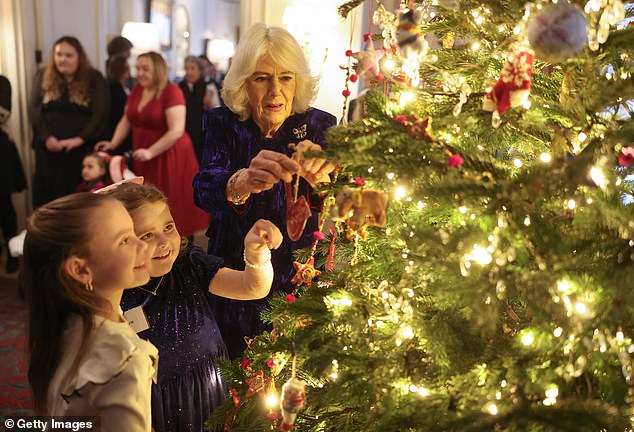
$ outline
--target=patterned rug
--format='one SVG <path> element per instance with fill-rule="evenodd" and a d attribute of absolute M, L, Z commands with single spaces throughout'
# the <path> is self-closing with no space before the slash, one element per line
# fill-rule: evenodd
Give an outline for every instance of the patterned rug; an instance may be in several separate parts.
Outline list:
<path fill-rule="evenodd" d="M 20 415 L 32 415 L 32 404 L 30 392 L 26 377 L 27 369 L 25 358 L 25 343 L 27 323 L 27 312 L 25 302 L 17 295 L 17 280 L 0 276 L 0 418 L 9 414 Z"/>

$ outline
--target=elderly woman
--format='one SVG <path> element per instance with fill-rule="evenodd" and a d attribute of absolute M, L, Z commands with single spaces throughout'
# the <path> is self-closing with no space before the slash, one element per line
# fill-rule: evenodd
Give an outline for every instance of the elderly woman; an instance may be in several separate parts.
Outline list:
<path fill-rule="evenodd" d="M 168 198 L 179 233 L 188 237 L 203 229 L 208 224 L 208 216 L 194 205 L 191 180 L 198 169 L 198 165 L 190 138 L 185 130 L 186 109 L 183 94 L 178 86 L 168 81 L 167 66 L 161 55 L 155 52 L 148 52 L 137 56 L 137 83 L 128 96 L 125 112 L 117 126 L 111 140 L 98 142 L 94 150 L 110 151 L 119 147 L 131 131 L 134 161 L 133 170 L 136 174 L 145 178 L 145 182 L 156 185 Z"/>
<path fill-rule="evenodd" d="M 215 108 L 220 106 L 219 96 L 216 88 L 213 83 L 205 84 L 203 72 L 205 66 L 202 59 L 196 56 L 190 55 L 185 58 L 185 79 L 178 84 L 183 92 L 186 100 L 186 130 L 192 140 L 198 161 L 202 158 L 203 137 L 202 136 L 202 117 L 205 109 Z"/>
<path fill-rule="evenodd" d="M 99 71 L 91 67 L 85 52 L 79 40 L 71 36 L 63 36 L 55 42 L 46 66 L 35 77 L 29 104 L 29 109 L 33 130 L 33 144 L 36 162 L 33 195 L 34 205 L 38 206 L 73 192 L 82 179 L 82 161 L 85 155 L 91 153 L 96 142 L 105 137 L 109 110 L 109 91 L 105 80 Z"/>
<path fill-rule="evenodd" d="M 271 293 L 292 291 L 293 251 L 311 245 L 312 234 L 318 227 L 319 199 L 312 199 L 311 214 L 301 237 L 293 242 L 286 231 L 286 209 L 293 197 L 287 195 L 285 183 L 294 182 L 296 174 L 300 176 L 298 194 L 311 200 L 312 185 L 327 181 L 335 166 L 322 158 L 303 159 L 302 153 L 321 151 L 326 131 L 337 123 L 334 116 L 309 106 L 316 92 L 316 79 L 312 77 L 302 50 L 294 38 L 285 29 L 257 24 L 250 28 L 238 45 L 231 67 L 225 79 L 222 94 L 226 106 L 206 112 L 202 122 L 205 139 L 201 169 L 194 180 L 195 200 L 197 205 L 212 214 L 212 222 L 207 234 L 209 238 L 208 253 L 223 257 L 227 266 L 238 268 L 244 267 L 242 238 L 257 219 L 267 217 L 285 234 L 283 244 L 271 254 L 275 275 Z M 215 304 L 222 332 L 231 357 L 236 358 L 244 349 L 244 336 L 253 337 L 266 329 L 258 316 L 267 304 L 267 299 L 238 304 L 220 298 Z"/>

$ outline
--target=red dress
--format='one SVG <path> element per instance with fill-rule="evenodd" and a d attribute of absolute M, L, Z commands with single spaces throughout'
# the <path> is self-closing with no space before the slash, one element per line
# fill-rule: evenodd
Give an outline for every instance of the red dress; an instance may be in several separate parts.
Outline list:
<path fill-rule="evenodd" d="M 134 173 L 144 177 L 146 183 L 155 184 L 168 198 L 170 208 L 180 235 L 189 236 L 208 227 L 209 221 L 209 215 L 194 205 L 192 181 L 199 168 L 192 143 L 188 135 L 185 131 L 174 145 L 161 154 L 147 162 L 134 161 Z M 185 105 L 185 100 L 180 88 L 169 82 L 159 98 L 150 100 L 139 112 L 138 107 L 144 89 L 138 84 L 130 92 L 127 102 L 127 117 L 133 128 L 132 135 L 133 149 L 150 148 L 167 130 L 167 124 L 165 110 L 170 107 L 178 105 Z"/>

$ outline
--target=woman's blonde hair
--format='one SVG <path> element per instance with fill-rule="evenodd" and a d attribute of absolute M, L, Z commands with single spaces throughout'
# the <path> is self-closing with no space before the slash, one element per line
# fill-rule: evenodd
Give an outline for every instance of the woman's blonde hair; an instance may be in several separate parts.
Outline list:
<path fill-rule="evenodd" d="M 168 83 L 168 75 L 167 66 L 165 61 L 161 54 L 151 51 L 139 55 L 137 59 L 144 58 L 149 59 L 152 65 L 152 73 L 154 82 L 157 87 L 156 98 L 159 98 Z"/>
<path fill-rule="evenodd" d="M 229 109 L 238 115 L 240 120 L 247 120 L 252 114 L 246 89 L 246 80 L 255 72 L 257 63 L 262 57 L 267 56 L 274 62 L 282 68 L 295 73 L 297 85 L 292 108 L 293 113 L 302 113 L 306 111 L 317 93 L 318 79 L 311 74 L 310 68 L 302 49 L 293 36 L 285 29 L 273 26 L 269 27 L 259 22 L 251 27 L 239 42 L 229 70 L 223 82 L 222 95 L 223 100 Z"/>
<path fill-rule="evenodd" d="M 51 51 L 46 65 L 42 82 L 42 100 L 44 104 L 61 98 L 65 90 L 68 90 L 69 100 L 73 103 L 84 106 L 89 106 L 91 102 L 91 66 L 84 49 L 78 39 L 72 36 L 63 36 L 55 42 Z M 58 72 L 55 63 L 55 53 L 56 47 L 62 43 L 66 43 L 74 48 L 78 55 L 78 67 L 73 80 L 69 83 L 63 75 Z"/>

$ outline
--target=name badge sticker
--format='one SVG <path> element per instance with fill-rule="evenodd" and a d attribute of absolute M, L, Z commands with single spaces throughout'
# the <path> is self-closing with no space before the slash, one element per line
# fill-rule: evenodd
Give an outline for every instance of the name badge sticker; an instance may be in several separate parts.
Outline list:
<path fill-rule="evenodd" d="M 144 312 L 142 306 L 137 306 L 122 313 L 129 324 L 136 333 L 139 333 L 150 328 L 148 321 Z"/>

